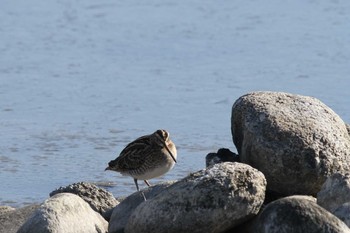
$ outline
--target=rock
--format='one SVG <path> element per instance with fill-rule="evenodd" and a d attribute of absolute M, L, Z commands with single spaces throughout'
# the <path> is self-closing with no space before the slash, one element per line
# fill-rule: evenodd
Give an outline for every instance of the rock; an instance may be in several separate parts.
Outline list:
<path fill-rule="evenodd" d="M 349 227 L 350 227 L 350 201 L 339 206 L 333 213 L 336 216 L 341 220 Z"/>
<path fill-rule="evenodd" d="M 108 224 L 101 215 L 94 211 L 83 199 L 76 195 L 68 193 L 62 193 L 53 196 L 45 201 L 34 213 L 18 231 L 18 233 L 49 233 L 53 232 L 58 233 L 62 232 L 67 233 L 97 233 L 107 232 Z"/>
<path fill-rule="evenodd" d="M 144 202 L 143 198 L 138 191 L 126 198 L 118 205 L 114 209 L 111 218 L 109 222 L 108 231 L 110 233 L 122 233 L 129 218 L 132 213 L 136 208 L 140 204 Z M 146 189 L 142 190 L 146 197 L 148 201 L 153 198 L 168 187 L 176 181 L 169 181 L 163 183 L 152 186 Z"/>
<path fill-rule="evenodd" d="M 57 189 L 50 193 L 50 197 L 56 194 L 61 193 L 69 193 L 76 194 L 89 204 L 92 209 L 99 213 L 108 221 L 110 218 L 112 211 L 115 206 L 119 204 L 119 201 L 116 200 L 112 194 L 104 189 L 100 188 L 93 184 L 84 182 L 80 182 L 69 185 L 65 187 L 61 187 Z"/>
<path fill-rule="evenodd" d="M 2 215 L 2 214 L 16 210 L 15 208 L 8 206 L 0 206 L 0 215 Z"/>
<path fill-rule="evenodd" d="M 181 232 L 210 232 L 212 233 L 223 232 L 240 224 L 248 220 L 257 214 L 263 202 L 265 195 L 266 181 L 262 173 L 247 164 L 226 162 L 217 164 L 192 174 L 177 182 L 172 185 L 155 197 L 140 204 L 130 216 L 125 228 L 126 233 L 131 232 L 135 233 L 140 232 L 176 233 Z"/>
<path fill-rule="evenodd" d="M 324 208 L 333 213 L 339 206 L 347 202 L 350 202 L 350 173 L 344 174 L 345 175 L 337 173 L 327 179 L 325 183 L 323 185 L 320 191 L 317 195 L 317 203 Z"/>
<path fill-rule="evenodd" d="M 238 155 L 236 153 L 232 152 L 228 149 L 224 148 L 222 148 L 218 150 L 217 153 L 209 153 L 206 157 L 206 167 L 208 167 L 215 164 L 223 162 L 240 162 Z"/>
<path fill-rule="evenodd" d="M 316 203 L 315 199 L 305 196 L 289 196 L 291 197 L 282 198 L 267 205 L 258 217 L 256 224 L 256 228 L 254 232 L 259 233 L 307 233 L 349 233 L 350 229 L 339 219 L 318 205 Z"/>
<path fill-rule="evenodd" d="M 32 214 L 39 206 L 40 205 L 35 204 L 31 205 L 30 205 L 16 209 L 11 207 L 5 206 L 1 206 L 0 209 L 0 232 L 7 233 L 16 233 L 19 228 L 23 225 Z"/>
<path fill-rule="evenodd" d="M 257 219 L 257 217 L 256 216 L 251 219 L 233 228 L 229 229 L 230 230 L 223 232 L 226 233 L 255 233 L 255 227 Z M 259 210 L 263 209 L 263 207 Z"/>
<path fill-rule="evenodd" d="M 350 228 L 350 173 L 344 174 L 337 173 L 329 177 L 323 185 L 320 191 L 317 195 L 317 202 L 318 204 L 332 213 L 340 219 Z"/>
<path fill-rule="evenodd" d="M 345 123 L 349 136 L 350 136 L 350 124 Z"/>
<path fill-rule="evenodd" d="M 267 190 L 286 196 L 295 194 L 316 195 L 326 178 L 337 172 L 345 173 L 350 171 L 350 138 L 347 132 L 345 124 L 336 113 L 320 101 L 315 98 L 278 92 L 253 92 L 239 98 L 234 104 L 232 110 L 231 127 L 234 144 L 236 145 L 241 161 L 250 165 L 263 172 L 267 181 Z"/>

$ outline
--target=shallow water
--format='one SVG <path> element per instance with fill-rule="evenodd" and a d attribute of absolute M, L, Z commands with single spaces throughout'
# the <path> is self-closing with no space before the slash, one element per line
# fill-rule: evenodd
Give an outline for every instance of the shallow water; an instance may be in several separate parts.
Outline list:
<path fill-rule="evenodd" d="M 114 159 L 128 142 L 142 135 L 151 133 L 158 128 L 167 129 L 178 148 L 178 164 L 167 175 L 150 181 L 156 183 L 163 180 L 178 179 L 205 166 L 205 155 L 222 147 L 235 151 L 230 132 L 230 117 L 232 104 L 240 96 L 250 91 L 263 90 L 281 91 L 313 96 L 324 102 L 342 117 L 344 121 L 350 122 L 350 32 L 347 25 L 350 20 L 350 2 L 285 1 L 282 5 L 279 1 L 224 1 L 220 3 L 200 0 L 186 1 L 154 0 L 145 2 L 139 0 L 103 1 L 33 0 L 31 1 L 2 1 L 0 11 L 0 150 L 0 205 L 20 206 L 26 203 L 42 202 L 54 188 L 81 181 L 93 182 L 104 185 L 116 196 L 124 196 L 136 190 L 132 179 L 104 170 L 109 160 Z"/>

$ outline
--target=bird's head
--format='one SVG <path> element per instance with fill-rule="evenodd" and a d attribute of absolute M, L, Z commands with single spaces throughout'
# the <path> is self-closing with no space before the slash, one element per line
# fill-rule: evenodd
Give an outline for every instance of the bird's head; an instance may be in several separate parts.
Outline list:
<path fill-rule="evenodd" d="M 165 142 L 169 141 L 169 134 L 166 130 L 160 129 L 156 131 L 155 130 L 154 134 L 157 141 L 161 142 Z"/>
<path fill-rule="evenodd" d="M 112 160 L 108 163 L 108 167 L 105 168 L 105 171 L 110 170 L 112 171 L 115 170 L 115 167 L 117 163 L 116 164 L 116 160 Z"/>
<path fill-rule="evenodd" d="M 169 136 L 170 136 L 169 132 L 163 129 L 160 129 L 156 131 L 153 133 L 154 138 L 153 136 L 154 143 L 162 147 L 164 146 L 168 152 L 170 156 L 171 156 L 175 163 L 177 162 L 174 156 L 169 149 L 168 146 L 170 140 Z"/>

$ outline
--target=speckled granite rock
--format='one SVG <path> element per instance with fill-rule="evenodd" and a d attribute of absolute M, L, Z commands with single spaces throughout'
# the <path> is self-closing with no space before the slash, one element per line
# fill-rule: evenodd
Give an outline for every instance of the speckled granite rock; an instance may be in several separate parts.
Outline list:
<path fill-rule="evenodd" d="M 226 163 L 219 163 L 190 175 L 172 185 L 155 197 L 140 204 L 131 215 L 125 228 L 125 233 L 150 232 L 166 233 L 190 232 L 194 233 L 199 232 L 204 232 L 219 233 L 234 227 L 251 218 L 257 214 L 264 200 L 265 195 L 266 181 L 262 173 L 248 165 L 239 163 L 224 162 Z"/>
<path fill-rule="evenodd" d="M 285 196 L 296 194 L 316 195 L 327 178 L 336 172 L 345 173 L 350 171 L 350 138 L 344 122 L 337 114 L 319 100 L 311 97 L 278 92 L 253 92 L 239 98 L 234 104 L 232 110 L 231 127 L 234 144 L 236 145 L 241 161 L 250 165 L 263 172 L 267 180 L 267 190 Z"/>
<path fill-rule="evenodd" d="M 89 204 L 92 209 L 99 213 L 108 221 L 112 213 L 112 209 L 119 204 L 119 200 L 118 202 L 111 193 L 101 188 L 100 188 L 93 184 L 84 182 L 75 183 L 64 187 L 59 188 L 50 193 L 50 197 L 56 194 L 61 193 L 69 193 L 76 194 Z"/>

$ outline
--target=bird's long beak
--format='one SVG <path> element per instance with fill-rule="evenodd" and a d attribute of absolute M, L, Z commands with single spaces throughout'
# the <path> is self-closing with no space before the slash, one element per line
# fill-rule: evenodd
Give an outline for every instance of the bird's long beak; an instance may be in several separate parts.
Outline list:
<path fill-rule="evenodd" d="M 112 169 L 110 168 L 109 166 L 105 168 L 105 171 L 110 170 Z"/>
<path fill-rule="evenodd" d="M 165 142 L 164 143 L 166 150 L 167 150 L 174 161 L 176 164 L 177 162 L 175 158 L 167 146 Z"/>

